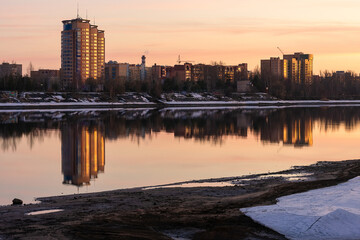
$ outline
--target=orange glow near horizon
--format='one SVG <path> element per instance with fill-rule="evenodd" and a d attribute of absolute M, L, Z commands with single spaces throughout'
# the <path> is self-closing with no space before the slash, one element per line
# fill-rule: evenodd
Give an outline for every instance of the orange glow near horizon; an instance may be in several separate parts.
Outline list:
<path fill-rule="evenodd" d="M 80 16 L 85 18 L 87 9 L 89 19 L 93 20 L 95 15 L 99 29 L 105 30 L 106 46 L 106 61 L 115 60 L 119 62 L 140 63 L 140 56 L 147 51 L 147 65 L 157 64 L 174 65 L 179 54 L 186 60 L 192 60 L 198 63 L 210 63 L 214 61 L 222 61 L 227 64 L 249 63 L 249 70 L 260 64 L 260 59 L 281 55 L 277 47 L 288 53 L 300 51 L 314 54 L 314 73 L 318 74 L 320 70 L 350 70 L 360 73 L 360 45 L 358 41 L 360 33 L 360 19 L 357 12 L 360 6 L 360 2 L 355 0 L 345 0 L 292 1 L 280 0 L 273 1 L 263 0 L 248 1 L 230 0 L 221 1 L 159 0 L 148 1 L 142 0 L 124 1 L 106 0 L 101 2 L 80 0 Z M 76 18 L 76 1 L 66 0 L 59 2 L 40 0 L 29 1 L 21 0 L 3 2 L 0 11 L 0 61 L 23 63 L 23 72 L 27 74 L 27 68 L 30 62 L 37 68 L 52 68 L 56 69 L 60 67 L 60 33 L 62 29 L 62 20 Z"/>

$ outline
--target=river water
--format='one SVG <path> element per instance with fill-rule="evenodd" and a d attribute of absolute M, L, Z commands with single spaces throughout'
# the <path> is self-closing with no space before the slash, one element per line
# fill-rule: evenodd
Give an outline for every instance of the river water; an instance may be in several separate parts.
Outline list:
<path fill-rule="evenodd" d="M 337 161 L 360 158 L 360 107 L 271 108 L 235 109 L 133 109 L 110 111 L 106 110 L 98 111 L 16 111 L 0 112 L 0 204 L 10 204 L 14 197 L 22 199 L 27 203 L 34 202 L 35 197 L 92 192 L 146 186 L 201 179 L 228 177 L 282 170 L 298 165 L 307 165 L 320 161 Z"/>

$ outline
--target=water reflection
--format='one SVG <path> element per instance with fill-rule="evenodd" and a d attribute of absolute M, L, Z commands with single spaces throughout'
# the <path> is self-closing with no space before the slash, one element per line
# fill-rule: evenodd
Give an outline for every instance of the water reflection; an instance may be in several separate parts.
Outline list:
<path fill-rule="evenodd" d="M 299 119 L 284 125 L 283 130 L 283 140 L 284 144 L 292 144 L 296 147 L 303 146 L 312 146 L 313 144 L 313 133 L 312 120 L 310 119 Z"/>
<path fill-rule="evenodd" d="M 264 123 L 262 124 L 260 132 L 260 137 L 263 142 L 279 143 L 281 142 L 285 145 L 289 145 L 297 147 L 313 146 L 313 129 L 312 118 L 303 116 L 305 117 L 299 118 L 293 118 L 280 121 L 276 118 L 266 118 Z"/>
<path fill-rule="evenodd" d="M 11 198 L 19 197 L 31 202 L 34 196 L 41 196 L 110 190 L 121 188 L 136 187 L 199 179 L 222 177 L 281 170 L 298 165 L 307 165 L 320 161 L 333 161 L 359 158 L 357 143 L 360 136 L 360 107 L 318 108 L 247 109 L 177 110 L 173 109 L 145 110 L 93 111 L 11 112 L 0 113 L 0 180 L 3 184 L 0 188 L 0 203 L 7 203 Z M 92 181 L 98 177 L 96 184 Z M 105 156 L 107 167 L 105 172 Z"/>
<path fill-rule="evenodd" d="M 265 143 L 280 143 L 296 147 L 313 146 L 313 134 L 314 122 L 323 130 L 327 131 L 338 128 L 341 123 L 345 124 L 347 130 L 351 131 L 360 121 L 360 107 L 350 107 L 346 108 L 301 108 L 254 110 L 150 110 L 134 110 L 91 112 L 51 112 L 4 113 L 0 114 L 0 143 L 3 151 L 11 150 L 16 151 L 17 143 L 22 136 L 27 136 L 30 147 L 38 141 L 42 141 L 55 131 L 61 130 L 63 161 L 72 162 L 83 162 L 83 160 L 76 161 L 77 158 L 94 160 L 91 156 L 101 148 L 100 154 L 104 154 L 105 138 L 111 141 L 121 138 L 128 138 L 140 143 L 142 139 L 155 137 L 158 132 L 173 133 L 175 138 L 190 139 L 197 141 L 222 145 L 227 136 L 234 136 L 240 138 L 247 138 L 250 132 Z M 90 141 L 96 141 L 96 147 L 91 147 Z M 97 156 L 95 160 L 99 159 L 103 160 L 103 157 Z M 86 144 L 90 144 L 88 148 Z"/>
<path fill-rule="evenodd" d="M 78 186 L 89 185 L 91 179 L 97 178 L 99 172 L 104 172 L 105 160 L 105 147 L 104 132 L 105 134 L 104 125 L 100 122 L 95 123 L 89 122 L 80 121 L 72 123 L 64 123 L 61 127 L 61 147 L 62 171 L 64 178 L 63 184 L 70 184 Z"/>

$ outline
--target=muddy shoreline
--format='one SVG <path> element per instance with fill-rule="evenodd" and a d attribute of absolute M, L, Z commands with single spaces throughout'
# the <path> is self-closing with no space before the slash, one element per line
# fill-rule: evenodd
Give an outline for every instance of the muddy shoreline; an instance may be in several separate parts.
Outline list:
<path fill-rule="evenodd" d="M 96 193 L 41 198 L 41 203 L 18 206 L 0 206 L 0 239 L 155 239 L 169 239 L 179 237 L 186 239 L 286 239 L 281 235 L 256 223 L 239 211 L 240 208 L 276 203 L 276 198 L 287 195 L 338 184 L 360 175 L 360 160 L 352 160 L 338 162 L 321 162 L 308 166 L 295 167 L 286 171 L 238 177 L 192 181 L 184 183 L 201 182 L 232 182 L 238 184 L 233 186 L 219 187 L 201 187 L 185 188 L 168 185 L 162 188 L 154 188 L 146 190 L 139 188 Z M 62 209 L 65 211 L 33 216 L 24 215 L 29 212 L 50 209 Z M 291 180 L 283 175 L 306 174 L 307 177 Z"/>

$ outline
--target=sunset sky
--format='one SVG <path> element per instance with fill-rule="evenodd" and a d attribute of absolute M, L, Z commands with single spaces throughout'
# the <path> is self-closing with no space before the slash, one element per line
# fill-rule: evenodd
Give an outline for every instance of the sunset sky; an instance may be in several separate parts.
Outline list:
<path fill-rule="evenodd" d="M 360 74 L 360 0 L 304 0 L 300 1 L 290 0 L 224 0 L 220 1 L 210 0 L 104 0 L 64 0 L 60 1 L 46 0 L 13 0 L 2 1 L 0 11 L 0 61 L 23 63 L 24 72 L 31 61 L 36 68 L 60 68 L 60 36 L 62 28 L 62 20 L 76 18 L 77 1 L 80 7 L 80 16 L 86 19 L 86 10 L 93 23 L 94 15 L 99 28 L 105 30 L 106 44 L 106 61 L 115 60 L 119 62 L 140 63 L 141 54 L 147 53 L 147 65 L 158 64 L 175 65 L 179 53 L 183 60 L 190 60 L 199 63 L 209 63 L 213 61 L 222 61 L 228 64 L 248 63 L 250 71 L 260 63 L 260 59 L 282 55 L 276 47 L 280 47 L 286 54 L 298 51 L 314 54 L 314 73 L 316 74 L 321 70 L 352 70 Z"/>

